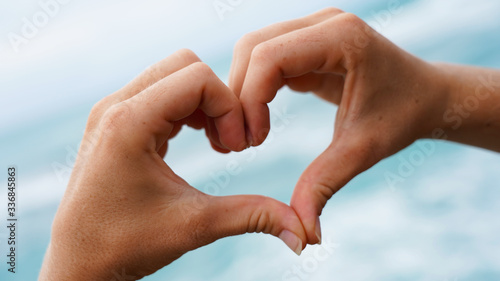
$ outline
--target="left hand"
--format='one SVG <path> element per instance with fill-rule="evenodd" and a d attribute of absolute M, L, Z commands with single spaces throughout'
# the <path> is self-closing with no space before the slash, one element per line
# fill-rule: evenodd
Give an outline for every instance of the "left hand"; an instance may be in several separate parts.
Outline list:
<path fill-rule="evenodd" d="M 270 198 L 259 196 L 239 196 L 217 197 L 207 195 L 192 187 L 170 169 L 163 159 L 167 149 L 168 140 L 177 134 L 184 124 L 207 130 L 213 146 L 222 153 L 228 150 L 242 151 L 246 146 L 242 107 L 236 97 L 192 51 L 181 50 L 150 68 L 122 89 L 99 102 L 91 112 L 77 160 L 68 186 L 53 223 L 51 240 L 40 275 L 40 280 L 112 280 L 116 275 L 126 274 L 127 278 L 139 279 L 164 267 L 185 253 L 223 237 L 251 232 L 265 232 L 281 238 L 296 252 L 300 252 L 305 245 L 306 237 L 302 224 L 293 210 L 285 204 Z M 186 155 L 197 161 L 196 155 Z"/>

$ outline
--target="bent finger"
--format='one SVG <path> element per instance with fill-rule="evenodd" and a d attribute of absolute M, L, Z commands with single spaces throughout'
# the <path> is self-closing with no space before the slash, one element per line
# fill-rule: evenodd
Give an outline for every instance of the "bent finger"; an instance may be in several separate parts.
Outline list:
<path fill-rule="evenodd" d="M 160 80 L 181 69 L 195 62 L 200 62 L 199 58 L 195 53 L 188 49 L 181 49 L 169 56 L 149 67 L 122 88 L 98 102 L 93 108 L 91 113 L 92 117 L 89 121 L 88 127 L 93 128 L 97 122 L 90 122 L 93 121 L 99 121 L 105 112 L 112 106 L 128 99 L 136 95 Z"/>
<path fill-rule="evenodd" d="M 151 144 L 150 140 L 152 136 L 156 150 L 166 141 L 173 127 L 173 123 L 189 116 L 199 109 L 203 111 L 205 115 L 214 119 L 215 126 L 219 135 L 220 143 L 225 147 L 232 150 L 239 151 L 246 147 L 243 116 L 240 103 L 232 92 L 214 73 L 205 63 L 197 62 L 159 81 L 139 94 L 123 102 L 129 110 L 122 119 L 125 127 L 129 124 L 134 124 L 135 138 L 140 144 Z"/>
<path fill-rule="evenodd" d="M 308 166 L 299 179 L 294 190 L 291 200 L 291 205 L 297 213 L 301 220 L 307 233 L 308 243 L 315 244 L 321 241 L 321 230 L 319 218 L 327 202 L 333 195 L 358 174 L 366 170 L 374 164 L 371 151 L 369 147 L 365 145 L 363 141 L 360 142 L 354 140 L 350 141 L 335 141 L 319 156 Z"/>
<path fill-rule="evenodd" d="M 273 100 L 278 90 L 284 83 L 284 79 L 301 76 L 311 72 L 328 72 L 342 75 L 346 73 L 346 69 L 343 43 L 353 36 L 348 28 L 333 29 L 334 26 L 344 27 L 356 18 L 351 14 L 344 13 L 320 24 L 305 28 L 274 38 L 255 47 L 252 53 L 244 83 L 241 92 L 240 98 L 244 110 L 245 120 L 252 136 L 248 136 L 252 141 L 253 145 L 258 145 L 263 142 L 266 136 L 258 136 L 257 134 L 264 129 L 269 129 L 269 113 L 267 104 Z"/>
<path fill-rule="evenodd" d="M 254 48 L 261 43 L 284 34 L 320 23 L 343 12 L 344 11 L 334 8 L 327 8 L 320 11 L 301 18 L 274 24 L 253 32 L 249 33 L 240 39 L 236 44 L 233 53 L 233 58 L 230 70 L 229 81 L 229 87 L 239 96 L 246 75 L 250 60 L 251 54 Z"/>

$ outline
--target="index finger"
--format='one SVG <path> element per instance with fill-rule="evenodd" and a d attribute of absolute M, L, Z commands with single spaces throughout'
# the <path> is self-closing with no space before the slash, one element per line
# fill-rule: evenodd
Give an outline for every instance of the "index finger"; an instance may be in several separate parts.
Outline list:
<path fill-rule="evenodd" d="M 93 114 L 93 121 L 89 119 L 88 128 L 92 129 L 97 122 L 94 122 L 94 120 L 99 120 L 102 115 L 112 106 L 128 99 L 141 92 L 158 81 L 183 68 L 193 63 L 201 61 L 195 53 L 188 49 L 181 49 L 169 56 L 150 66 L 122 88 L 110 95 L 104 98 L 94 106 L 92 116 Z"/>
<path fill-rule="evenodd" d="M 234 49 L 233 58 L 230 70 L 229 81 L 229 87 L 239 96 L 241 92 L 251 55 L 254 47 L 261 43 L 281 35 L 300 29 L 312 26 L 344 12 L 335 8 L 327 8 L 320 11 L 298 19 L 277 23 L 247 34 L 238 41 Z"/>
<path fill-rule="evenodd" d="M 343 13 L 322 23 L 279 36 L 256 46 L 252 54 L 240 96 L 246 121 L 251 135 L 246 137 L 252 140 L 252 145 L 259 145 L 264 141 L 270 128 L 268 103 L 273 100 L 277 92 L 282 87 L 285 78 L 297 77 L 312 72 L 327 72 L 345 74 L 346 70 L 345 50 L 344 45 L 346 41 L 351 42 L 354 38 L 352 26 L 359 22 L 359 18 L 349 13 Z"/>
<path fill-rule="evenodd" d="M 209 117 L 214 118 L 215 124 L 220 136 L 220 142 L 229 149 L 237 151 L 243 150 L 246 146 L 243 115 L 240 102 L 230 89 L 220 80 L 206 64 L 199 62 L 190 65 L 164 78 L 140 93 L 123 102 L 128 106 L 118 106 L 119 110 L 127 111 L 111 113 L 111 118 L 116 117 L 120 126 L 125 130 L 133 130 L 134 134 L 128 138 L 135 146 L 146 146 L 157 151 L 167 140 L 173 128 L 173 123 L 191 115 L 199 108 Z"/>

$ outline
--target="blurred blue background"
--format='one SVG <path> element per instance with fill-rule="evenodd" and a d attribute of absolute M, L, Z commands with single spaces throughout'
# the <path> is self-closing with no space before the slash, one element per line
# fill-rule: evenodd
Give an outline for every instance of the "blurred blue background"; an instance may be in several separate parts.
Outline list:
<path fill-rule="evenodd" d="M 50 236 L 51 222 L 64 191 L 90 108 L 100 99 L 118 89 L 150 65 L 181 48 L 191 48 L 226 82 L 234 43 L 246 33 L 274 23 L 303 16 L 329 6 L 335 6 L 359 15 L 379 31 L 405 49 L 427 60 L 500 67 L 500 2 L 488 0 L 468 1 L 462 0 L 368 1 L 354 0 L 320 1 L 279 0 L 161 1 L 156 0 L 91 2 L 74 0 L 60 5 L 45 19 L 42 4 L 49 0 L 3 1 L 0 6 L 0 169 L 15 164 L 18 168 L 19 199 L 18 274 L 8 274 L 6 265 L 7 235 L 5 226 L 0 227 L 0 280 L 36 280 Z M 451 143 L 426 141 L 409 147 L 357 177 L 331 199 L 322 216 L 324 245 L 308 247 L 301 257 L 296 257 L 279 239 L 261 234 L 250 234 L 224 239 L 183 256 L 172 264 L 144 280 L 435 280 L 443 281 L 472 280 L 500 280 L 500 158 L 499 154 Z M 310 95 L 292 93 L 284 88 L 270 106 L 276 128 L 263 146 L 243 153 L 223 155 L 212 152 L 203 132 L 186 129 L 174 139 L 165 161 L 181 176 L 201 191 L 212 182 L 220 186 L 217 195 L 238 194 L 261 194 L 271 196 L 288 203 L 295 183 L 302 171 L 328 144 L 331 139 L 336 108 Z M 34 16 L 41 27 L 29 34 L 31 38 L 16 45 L 11 44 L 12 31 L 20 36 L 26 19 L 32 22 Z M 227 186 L 216 180 L 229 161 L 237 161 L 242 171 L 231 178 Z M 6 214 L 6 174 L 1 170 L 0 211 L 2 222 Z M 401 174 L 398 170 L 405 161 L 411 162 L 411 168 L 398 183 L 392 184 L 385 179 L 388 174 Z M 219 14 L 213 4 L 227 4 L 232 8 Z M 285 122 L 277 117 L 284 112 L 291 116 Z"/>

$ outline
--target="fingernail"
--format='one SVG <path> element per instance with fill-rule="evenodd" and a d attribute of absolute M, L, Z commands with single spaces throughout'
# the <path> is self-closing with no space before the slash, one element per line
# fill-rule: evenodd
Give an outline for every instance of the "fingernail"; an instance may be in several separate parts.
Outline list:
<path fill-rule="evenodd" d="M 246 134 L 247 144 L 247 148 L 252 146 L 253 142 L 253 138 L 250 130 L 247 126 L 246 129 Z"/>
<path fill-rule="evenodd" d="M 302 251 L 302 240 L 297 236 L 293 233 L 287 230 L 283 230 L 279 236 L 280 239 L 293 251 L 298 255 L 300 255 Z"/>
<path fill-rule="evenodd" d="M 319 240 L 318 244 L 321 244 L 322 239 L 321 234 L 321 229 L 319 217 L 317 217 L 316 221 L 315 230 L 315 234 L 318 240 Z"/>

